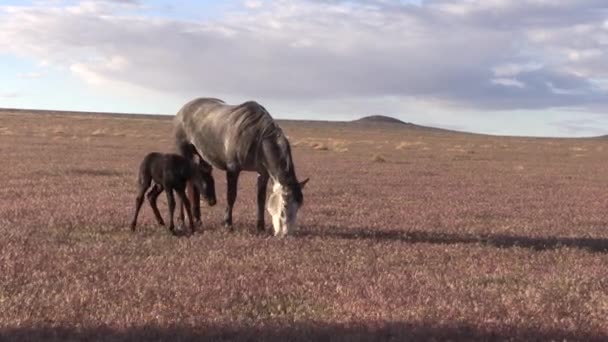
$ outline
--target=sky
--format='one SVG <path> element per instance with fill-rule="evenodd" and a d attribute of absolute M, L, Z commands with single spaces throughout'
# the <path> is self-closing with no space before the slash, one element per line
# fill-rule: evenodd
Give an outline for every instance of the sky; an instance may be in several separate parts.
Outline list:
<path fill-rule="evenodd" d="M 57 0 L 37 1 L 0 0 L 0 107 L 163 114 L 175 114 L 183 104 L 196 97 L 217 97 L 233 104 L 256 99 L 277 119 L 349 120 L 368 115 L 389 115 L 416 124 L 497 135 L 580 137 L 608 134 L 608 27 L 608 1 L 604 0 L 239 0 L 212 1 L 124 0 Z"/>

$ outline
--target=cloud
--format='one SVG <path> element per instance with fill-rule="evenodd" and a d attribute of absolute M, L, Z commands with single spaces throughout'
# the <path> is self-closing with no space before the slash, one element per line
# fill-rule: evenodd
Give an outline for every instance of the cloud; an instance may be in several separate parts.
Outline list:
<path fill-rule="evenodd" d="M 29 72 L 27 73 L 22 73 L 18 75 L 19 78 L 24 79 L 38 79 L 42 77 L 42 74 L 37 72 Z"/>
<path fill-rule="evenodd" d="M 20 93 L 16 92 L 0 92 L 0 98 L 7 99 L 14 99 L 22 96 Z"/>
<path fill-rule="evenodd" d="M 604 135 L 608 134 L 608 129 L 601 127 L 606 127 L 606 122 L 600 118 L 594 117 L 587 117 L 583 118 L 557 121 L 551 124 L 556 127 L 563 132 L 569 135 L 586 136 L 595 136 Z"/>
<path fill-rule="evenodd" d="M 248 8 L 254 9 L 259 8 L 263 6 L 263 2 L 258 0 L 247 0 L 245 1 L 244 2 L 244 6 Z"/>
<path fill-rule="evenodd" d="M 174 95 L 185 96 L 226 94 L 235 98 L 253 98 L 300 105 L 310 102 L 344 101 L 349 103 L 376 102 L 389 98 L 405 101 L 423 101 L 447 108 L 468 108 L 480 110 L 536 109 L 604 106 L 608 101 L 607 89 L 598 85 L 602 78 L 608 77 L 607 47 L 608 25 L 604 18 L 608 3 L 594 0 L 521 0 L 427 0 L 418 5 L 395 0 L 339 1 L 280 0 L 271 2 L 243 1 L 243 9 L 227 13 L 214 21 L 192 21 L 144 16 L 137 11 L 144 3 L 111 1 L 85 1 L 75 5 L 37 5 L 29 7 L 0 7 L 0 48 L 66 68 L 89 84 L 102 87 L 110 82 L 119 82 Z"/>

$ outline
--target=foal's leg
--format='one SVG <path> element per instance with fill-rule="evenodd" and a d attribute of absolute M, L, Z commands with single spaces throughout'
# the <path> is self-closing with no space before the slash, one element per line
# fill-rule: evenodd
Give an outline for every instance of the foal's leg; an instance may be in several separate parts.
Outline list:
<path fill-rule="evenodd" d="M 170 232 L 174 235 L 176 235 L 174 224 L 174 217 L 175 205 L 176 205 L 173 193 L 173 189 L 169 187 L 165 187 L 169 212 L 169 228 Z"/>
<path fill-rule="evenodd" d="M 176 190 L 180 199 L 181 208 L 180 209 L 180 210 L 183 215 L 183 209 L 184 205 L 186 208 L 186 212 L 189 220 L 191 233 L 194 233 L 195 230 L 194 225 L 193 216 L 191 208 L 191 204 L 188 199 L 184 190 L 182 189 L 180 190 Z M 185 226 L 185 222 L 184 220 L 184 224 Z"/>
<path fill-rule="evenodd" d="M 184 203 L 180 196 L 178 191 L 178 196 L 179 202 L 177 203 L 178 211 L 178 219 L 185 227 L 184 210 Z"/>
<path fill-rule="evenodd" d="M 135 227 L 137 224 L 137 215 L 139 215 L 139 211 L 141 208 L 141 206 L 144 202 L 144 196 L 149 187 L 152 182 L 152 178 L 149 173 L 145 172 L 143 166 L 140 166 L 139 177 L 138 192 L 137 197 L 135 200 L 135 215 L 133 215 L 133 219 L 131 222 L 131 231 L 135 231 Z"/>
<path fill-rule="evenodd" d="M 200 194 L 192 182 L 188 182 L 186 188 L 186 194 L 189 199 L 192 206 L 191 209 L 194 217 L 197 224 L 201 224 L 200 196 Z M 183 204 L 179 206 L 179 217 L 181 221 L 185 224 L 184 213 L 184 206 Z"/>
<path fill-rule="evenodd" d="M 146 191 L 150 185 L 151 181 L 151 179 L 149 176 L 143 175 L 140 181 L 138 192 L 138 196 L 136 198 L 136 207 L 133 219 L 132 220 L 130 227 L 132 231 L 136 231 L 135 230 L 138 214 L 140 210 L 144 200 L 144 196 Z"/>
<path fill-rule="evenodd" d="M 159 184 L 154 184 L 154 185 L 150 191 L 148 192 L 147 196 L 150 206 L 151 206 L 154 213 L 156 219 L 159 225 L 165 225 L 165 224 L 159 211 L 157 205 L 157 200 L 158 196 L 162 193 L 163 189 L 163 187 Z"/>
<path fill-rule="evenodd" d="M 267 189 L 267 185 L 269 180 L 269 177 L 267 173 L 259 173 L 257 180 L 257 227 L 258 231 L 263 232 L 265 228 L 265 205 Z"/>
<path fill-rule="evenodd" d="M 190 199 L 191 200 L 192 208 L 193 215 L 196 221 L 196 222 L 200 224 L 201 220 L 200 196 L 200 194 L 198 190 L 194 186 L 192 182 L 188 182 L 187 191 L 189 200 Z M 182 220 L 183 218 L 183 211 L 182 213 Z"/>
<path fill-rule="evenodd" d="M 224 225 L 232 230 L 233 219 L 232 221 L 232 212 L 233 206 L 236 200 L 237 194 L 237 189 L 239 173 L 238 171 L 226 171 L 227 179 L 227 207 L 225 212 L 224 221 Z"/>

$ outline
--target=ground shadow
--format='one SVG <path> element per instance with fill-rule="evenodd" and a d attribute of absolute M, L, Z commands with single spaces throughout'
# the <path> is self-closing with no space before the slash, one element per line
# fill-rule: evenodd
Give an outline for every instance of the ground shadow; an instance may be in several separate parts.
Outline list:
<path fill-rule="evenodd" d="M 55 327 L 5 328 L 0 331 L 0 339 L 4 341 L 162 341 L 331 341 L 441 341 L 446 340 L 457 341 L 536 340 L 600 341 L 608 339 L 608 335 L 598 332 L 598 334 L 553 330 L 520 329 L 516 327 L 481 328 L 463 324 L 455 324 L 451 326 L 443 326 L 403 323 L 371 323 L 364 323 L 345 325 L 322 323 L 296 323 L 286 326 L 221 327 L 208 325 L 185 327 L 176 326 L 170 327 L 146 326 L 133 328 L 117 329 L 105 327 L 82 328 Z"/>
<path fill-rule="evenodd" d="M 514 235 L 494 234 L 481 234 L 477 235 L 471 234 L 446 233 L 426 231 L 384 230 L 378 230 L 367 228 L 359 228 L 347 229 L 336 227 L 325 227 L 321 230 L 301 231 L 296 234 L 297 236 L 308 237 L 312 236 L 359 240 L 398 241 L 406 243 L 457 244 L 479 244 L 502 248 L 521 247 L 539 251 L 556 249 L 566 247 L 583 249 L 591 252 L 604 253 L 608 252 L 608 239 L 598 238 L 540 237 L 530 237 Z"/>

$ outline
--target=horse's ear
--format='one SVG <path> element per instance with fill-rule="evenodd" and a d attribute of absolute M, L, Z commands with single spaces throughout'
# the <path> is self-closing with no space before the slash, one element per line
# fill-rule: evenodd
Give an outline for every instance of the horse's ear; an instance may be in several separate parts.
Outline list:
<path fill-rule="evenodd" d="M 305 180 L 299 183 L 301 189 L 303 189 L 310 179 L 308 178 L 305 179 Z"/>

